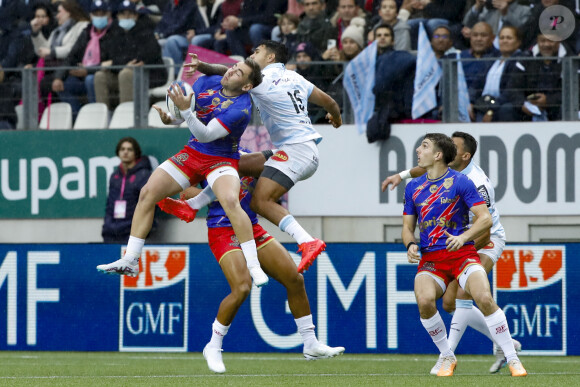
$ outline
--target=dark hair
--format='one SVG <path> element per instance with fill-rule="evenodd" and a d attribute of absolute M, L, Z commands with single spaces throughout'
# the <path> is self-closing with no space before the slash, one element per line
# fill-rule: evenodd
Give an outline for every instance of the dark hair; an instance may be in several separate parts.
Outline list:
<path fill-rule="evenodd" d="M 288 13 L 288 12 L 281 15 L 278 21 L 278 25 L 280 26 L 283 20 L 286 20 L 293 24 L 297 27 L 300 21 L 299 17 L 291 13 Z"/>
<path fill-rule="evenodd" d="M 287 47 L 282 43 L 270 40 L 265 40 L 260 42 L 258 46 L 264 46 L 267 52 L 275 54 L 275 62 L 279 63 L 286 64 L 289 56 Z"/>
<path fill-rule="evenodd" d="M 118 156 L 121 147 L 124 142 L 128 142 L 132 144 L 135 155 L 136 160 L 137 159 L 141 158 L 141 149 L 139 144 L 135 138 L 131 137 L 125 137 L 121 139 L 120 139 L 116 147 L 116 155 Z"/>
<path fill-rule="evenodd" d="M 478 143 L 476 139 L 471 135 L 467 133 L 459 131 L 457 131 L 453 133 L 451 137 L 462 138 L 464 141 L 464 149 L 471 154 L 472 158 L 475 154 L 477 150 Z"/>
<path fill-rule="evenodd" d="M 427 133 L 423 139 L 429 139 L 434 145 L 434 147 L 443 153 L 443 160 L 446 165 L 455 159 L 457 153 L 457 149 L 454 143 L 451 138 L 444 134 L 440 133 Z"/>
<path fill-rule="evenodd" d="M 497 36 L 499 36 L 499 35 L 503 29 L 509 29 L 513 31 L 515 36 L 517 40 L 521 42 L 522 41 L 522 37 L 520 32 L 518 28 L 514 26 L 508 25 L 504 25 L 498 32 Z"/>
<path fill-rule="evenodd" d="M 57 4 L 63 7 L 66 11 L 70 13 L 70 17 L 77 22 L 82 21 L 90 21 L 89 17 L 82 7 L 79 4 L 76 0 L 65 0 Z"/>
<path fill-rule="evenodd" d="M 376 40 L 376 30 L 384 28 L 389 29 L 392 38 L 394 43 L 394 38 L 395 36 L 393 28 L 391 25 L 384 23 L 382 23 L 380 24 L 374 28 L 373 33 Z"/>
<path fill-rule="evenodd" d="M 251 84 L 255 87 L 261 84 L 262 80 L 262 75 L 260 67 L 258 63 L 249 57 L 244 60 L 244 64 L 245 64 L 250 67 L 251 71 L 248 75 L 248 78 Z"/>

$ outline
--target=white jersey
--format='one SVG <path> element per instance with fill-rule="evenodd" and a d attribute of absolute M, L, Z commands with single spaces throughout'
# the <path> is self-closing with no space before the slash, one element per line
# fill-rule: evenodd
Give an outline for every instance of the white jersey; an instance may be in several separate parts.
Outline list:
<path fill-rule="evenodd" d="M 308 100 L 314 88 L 313 84 L 297 73 L 286 69 L 282 63 L 273 63 L 262 70 L 263 80 L 259 86 L 249 91 L 260 113 L 261 118 L 269 133 L 273 144 L 278 148 L 286 144 L 300 143 L 313 140 L 317 143 L 321 141 L 322 137 L 314 128 L 308 115 Z"/>
<path fill-rule="evenodd" d="M 500 221 L 500 216 L 495 205 L 495 191 L 489 179 L 480 166 L 476 164 L 472 161 L 461 173 L 467 176 L 475 185 L 479 193 L 485 201 L 492 218 L 492 226 L 490 231 L 491 235 L 503 240 L 506 240 L 505 231 Z M 470 222 L 471 224 L 473 215 L 470 211 Z"/>

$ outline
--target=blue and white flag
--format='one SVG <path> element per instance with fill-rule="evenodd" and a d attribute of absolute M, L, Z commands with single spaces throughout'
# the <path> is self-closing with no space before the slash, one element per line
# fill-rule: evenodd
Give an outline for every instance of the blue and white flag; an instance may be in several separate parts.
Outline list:
<path fill-rule="evenodd" d="M 375 83 L 375 68 L 377 52 L 377 42 L 375 41 L 349 62 L 344 72 L 343 85 L 348 94 L 355 117 L 355 123 L 358 130 L 362 135 L 366 130 L 366 124 L 372 115 L 375 107 L 375 97 L 373 90 Z"/>
<path fill-rule="evenodd" d="M 412 106 L 412 118 L 417 119 L 437 106 L 436 92 L 435 89 L 442 75 L 442 70 L 433 51 L 428 37 L 422 22 L 419 27 L 418 42 L 418 49 Z"/>
<path fill-rule="evenodd" d="M 468 90 L 466 82 L 465 77 L 463 66 L 461 61 L 458 61 L 458 71 L 457 69 L 458 77 L 458 95 L 457 93 L 458 101 L 458 118 L 460 122 L 471 122 L 468 109 L 470 102 Z M 458 51 L 456 54 L 457 59 L 460 59 L 460 54 Z"/>

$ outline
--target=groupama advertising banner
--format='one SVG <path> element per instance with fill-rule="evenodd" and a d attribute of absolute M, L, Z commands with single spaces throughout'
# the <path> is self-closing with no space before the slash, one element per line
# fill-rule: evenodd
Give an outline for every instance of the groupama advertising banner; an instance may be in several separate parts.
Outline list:
<path fill-rule="evenodd" d="M 206 244 L 147 246 L 142 254 L 140 275 L 136 278 L 99 274 L 95 265 L 119 259 L 124 247 L 120 245 L 88 244 L 2 244 L 0 250 L 0 350 L 85 351 L 201 351 L 211 336 L 211 327 L 220 302 L 229 293 L 229 286 Z M 435 353 L 436 349 L 420 323 L 413 292 L 413 280 L 417 265 L 408 264 L 403 246 L 392 244 L 336 244 L 330 244 L 304 276 L 318 338 L 327 344 L 345 346 L 348 353 Z M 524 354 L 580 355 L 580 348 L 577 344 L 580 328 L 574 323 L 580 316 L 580 309 L 574 301 L 580 297 L 580 271 L 575 263 L 580 252 L 580 244 L 537 244 L 515 245 L 509 244 L 490 277 L 495 298 L 506 314 L 512 335 L 523 344 Z M 302 352 L 302 342 L 288 307 L 285 288 L 272 281 L 262 289 L 254 288 L 236 317 L 224 342 L 224 350 L 232 352 Z M 492 344 L 478 333 L 468 329 L 456 353 L 486 354 L 492 351 Z M 451 317 L 440 309 L 448 327 Z M 286 245 L 292 252 L 296 245 Z M 291 252 L 293 259 L 298 260 L 299 256 Z"/>

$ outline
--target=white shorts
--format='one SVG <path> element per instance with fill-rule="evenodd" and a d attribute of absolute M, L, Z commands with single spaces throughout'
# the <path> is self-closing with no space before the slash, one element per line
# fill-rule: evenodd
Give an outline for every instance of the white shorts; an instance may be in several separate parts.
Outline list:
<path fill-rule="evenodd" d="M 506 243 L 505 239 L 502 239 L 492 235 L 490 238 L 490 243 L 484 247 L 478 250 L 478 254 L 483 254 L 489 257 L 493 262 L 495 266 L 504 249 Z"/>
<path fill-rule="evenodd" d="M 299 181 L 307 179 L 315 173 L 319 164 L 319 152 L 314 140 L 301 143 L 283 145 L 275 154 L 268 159 L 264 165 L 266 167 L 271 167 L 279 171 L 289 178 L 294 184 Z"/>

